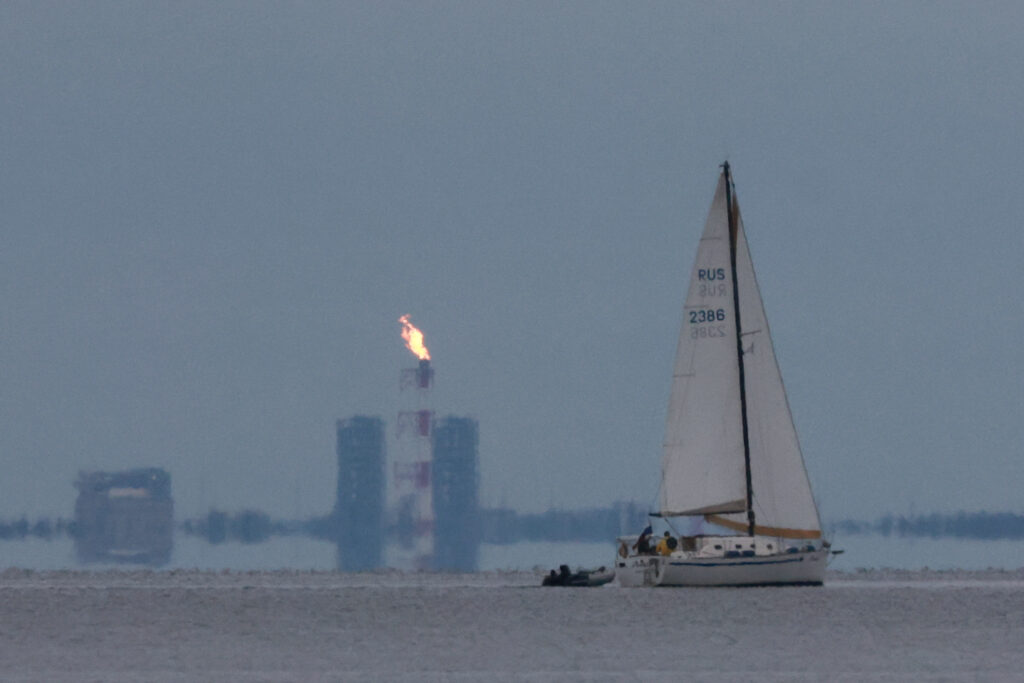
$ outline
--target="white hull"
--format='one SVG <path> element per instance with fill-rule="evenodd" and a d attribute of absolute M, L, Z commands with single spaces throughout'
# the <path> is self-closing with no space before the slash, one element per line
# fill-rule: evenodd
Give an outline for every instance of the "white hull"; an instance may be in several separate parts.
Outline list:
<path fill-rule="evenodd" d="M 695 558 L 649 555 L 639 555 L 616 559 L 616 577 L 621 585 L 627 587 L 660 586 L 754 586 L 783 585 L 822 585 L 829 551 L 825 549 L 792 553 L 743 557 L 715 557 Z"/>

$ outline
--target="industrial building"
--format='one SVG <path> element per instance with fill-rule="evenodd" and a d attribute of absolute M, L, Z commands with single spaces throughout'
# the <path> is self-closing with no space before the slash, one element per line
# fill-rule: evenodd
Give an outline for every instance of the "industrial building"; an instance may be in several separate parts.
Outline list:
<path fill-rule="evenodd" d="M 385 497 L 385 429 L 383 420 L 378 417 L 354 416 L 337 422 L 338 481 L 334 515 L 336 521 L 338 552 L 338 568 L 344 571 L 363 571 L 381 567 L 384 529 L 383 520 Z"/>
<path fill-rule="evenodd" d="M 116 472 L 80 472 L 75 484 L 79 492 L 76 500 L 74 536 L 77 557 L 82 563 L 105 562 L 132 563 L 158 566 L 169 562 L 173 546 L 173 504 L 170 475 L 164 469 L 145 468 Z"/>
<path fill-rule="evenodd" d="M 435 420 L 432 432 L 433 470 L 432 474 L 434 517 L 434 568 L 439 570 L 476 571 L 481 534 L 478 495 L 478 449 L 479 433 L 478 422 L 470 418 L 449 416 Z"/>

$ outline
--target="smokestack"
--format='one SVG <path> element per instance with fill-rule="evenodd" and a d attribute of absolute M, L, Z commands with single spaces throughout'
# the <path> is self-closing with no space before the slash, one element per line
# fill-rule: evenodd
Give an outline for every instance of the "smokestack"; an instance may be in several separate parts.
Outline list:
<path fill-rule="evenodd" d="M 417 372 L 417 384 L 419 388 L 424 389 L 430 388 L 433 373 L 429 359 L 423 359 L 419 361 Z"/>

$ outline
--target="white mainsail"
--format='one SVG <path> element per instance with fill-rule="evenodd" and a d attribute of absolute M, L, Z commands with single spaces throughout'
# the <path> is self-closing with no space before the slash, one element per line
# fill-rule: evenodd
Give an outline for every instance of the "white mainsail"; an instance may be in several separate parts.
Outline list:
<path fill-rule="evenodd" d="M 732 312 L 732 288 L 725 184 L 723 179 L 718 185 L 701 239 L 683 312 L 683 322 L 677 349 L 665 436 L 660 504 L 662 515 L 676 515 L 742 511 L 746 509 L 746 496 L 737 363 L 735 341 L 735 317 Z"/>
<path fill-rule="evenodd" d="M 747 487 L 744 452 L 726 185 L 726 173 L 721 174 L 691 276 L 675 363 L 664 448 L 659 509 L 662 515 L 704 515 L 708 520 L 740 531 L 747 531 Z M 756 523 L 755 534 L 792 538 L 820 538 L 820 524 L 778 367 L 735 196 L 731 195 L 736 232 L 736 277 L 739 299 L 752 492 Z"/>

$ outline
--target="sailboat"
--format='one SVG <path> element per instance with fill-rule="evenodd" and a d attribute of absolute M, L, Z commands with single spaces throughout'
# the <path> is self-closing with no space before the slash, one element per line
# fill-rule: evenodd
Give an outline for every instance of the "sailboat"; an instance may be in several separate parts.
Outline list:
<path fill-rule="evenodd" d="M 663 452 L 658 508 L 651 516 L 667 519 L 691 517 L 702 521 L 690 522 L 692 535 L 667 535 L 659 541 L 660 551 L 648 550 L 650 525 L 640 537 L 620 537 L 615 573 L 622 586 L 822 585 L 831 549 L 822 537 L 821 526 L 778 366 L 744 231 L 728 162 L 724 163 L 691 273 L 674 365 Z M 717 534 L 695 533 L 707 523 L 723 529 Z"/>

